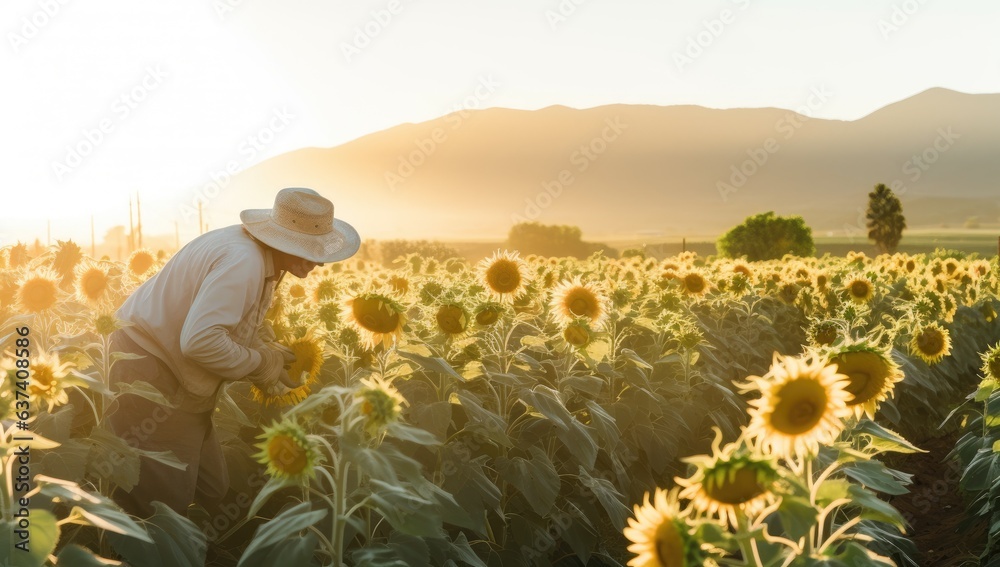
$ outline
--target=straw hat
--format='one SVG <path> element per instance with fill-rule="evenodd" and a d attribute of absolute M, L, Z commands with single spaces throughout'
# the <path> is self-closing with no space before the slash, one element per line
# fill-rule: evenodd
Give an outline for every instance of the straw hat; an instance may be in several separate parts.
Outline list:
<path fill-rule="evenodd" d="M 247 231 L 255 238 L 277 250 L 318 263 L 336 262 L 353 256 L 360 248 L 360 237 L 356 229 L 342 220 L 334 218 L 334 206 L 331 202 L 312 189 L 304 188 L 285 188 L 278 192 L 272 209 L 247 209 L 240 213 L 241 220 Z"/>

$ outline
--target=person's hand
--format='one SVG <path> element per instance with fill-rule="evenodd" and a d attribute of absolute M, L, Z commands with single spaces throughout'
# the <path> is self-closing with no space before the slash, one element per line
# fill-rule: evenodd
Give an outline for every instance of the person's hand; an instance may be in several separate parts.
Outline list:
<path fill-rule="evenodd" d="M 283 367 L 284 363 L 284 358 L 280 352 L 265 346 L 257 351 L 260 355 L 261 360 L 257 367 L 246 377 L 249 381 L 265 392 L 280 384 L 292 385 L 291 380 L 287 372 Z"/>
<path fill-rule="evenodd" d="M 290 388 L 284 384 L 280 383 L 276 383 L 270 390 L 265 390 L 265 394 L 270 398 L 274 398 L 283 396 L 291 392 L 293 388 Z"/>
<path fill-rule="evenodd" d="M 293 351 L 288 347 L 279 343 L 273 342 L 266 345 L 270 350 L 279 354 L 282 358 L 282 370 L 278 376 L 279 382 L 290 388 L 296 388 L 302 385 L 301 380 L 301 376 L 290 376 L 289 371 L 292 364 L 298 359 Z"/>
<path fill-rule="evenodd" d="M 275 342 L 266 344 L 271 348 L 280 352 L 283 357 L 284 362 L 284 366 L 287 370 L 297 359 L 297 357 L 292 349 L 282 344 Z"/>

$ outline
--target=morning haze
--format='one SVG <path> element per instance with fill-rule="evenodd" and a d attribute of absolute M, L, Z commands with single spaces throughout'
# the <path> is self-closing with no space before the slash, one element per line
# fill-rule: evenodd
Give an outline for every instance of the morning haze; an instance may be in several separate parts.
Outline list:
<path fill-rule="evenodd" d="M 320 187 L 338 197 L 338 206 L 364 216 L 372 238 L 502 239 L 515 221 L 533 220 L 547 224 L 575 224 L 589 237 L 610 240 L 644 237 L 715 236 L 755 213 L 770 209 L 780 214 L 801 214 L 818 235 L 860 235 L 859 215 L 874 184 L 887 183 L 900 196 L 910 228 L 961 227 L 973 217 L 984 226 L 1000 222 L 1000 163 L 995 158 L 1000 147 L 1000 94 L 966 94 L 934 88 L 850 122 L 808 117 L 839 94 L 819 83 L 803 93 L 799 113 L 775 108 L 717 110 L 692 106 L 611 105 L 581 110 L 555 106 L 533 111 L 494 109 L 461 111 L 419 124 L 404 124 L 331 148 L 306 148 L 274 157 L 238 175 L 218 204 L 218 213 L 250 201 L 263 201 L 276 184 Z"/>

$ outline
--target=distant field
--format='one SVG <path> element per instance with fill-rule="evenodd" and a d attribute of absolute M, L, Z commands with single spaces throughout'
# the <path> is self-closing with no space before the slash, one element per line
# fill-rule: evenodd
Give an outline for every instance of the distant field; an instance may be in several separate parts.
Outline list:
<path fill-rule="evenodd" d="M 997 254 L 1000 231 L 953 231 L 913 231 L 905 234 L 898 251 L 911 254 L 928 253 L 938 248 L 961 251 L 967 254 L 976 253 L 983 257 L 992 257 Z M 686 249 L 702 256 L 714 255 L 716 251 L 714 239 L 707 237 L 694 237 L 682 243 L 681 239 L 652 239 L 644 241 L 635 239 L 602 241 L 621 252 L 629 248 L 640 248 L 644 243 L 650 255 L 661 258 L 677 254 Z M 868 240 L 859 237 L 851 238 L 844 236 L 816 236 L 817 255 L 829 254 L 841 257 L 850 251 L 860 251 L 873 255 L 877 252 Z M 476 261 L 491 254 L 495 250 L 504 248 L 504 242 L 446 242 L 470 260 Z"/>

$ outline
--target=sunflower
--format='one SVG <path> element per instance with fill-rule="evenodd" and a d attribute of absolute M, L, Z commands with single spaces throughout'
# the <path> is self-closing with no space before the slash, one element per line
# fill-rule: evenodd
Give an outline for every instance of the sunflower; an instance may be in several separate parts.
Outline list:
<path fill-rule="evenodd" d="M 951 342 L 949 332 L 936 323 L 932 323 L 919 328 L 914 334 L 909 344 L 911 353 L 930 365 L 937 363 L 945 356 L 949 355 L 951 351 Z"/>
<path fill-rule="evenodd" d="M 518 298 L 525 291 L 527 271 L 525 263 L 519 256 L 518 252 L 497 251 L 492 256 L 481 261 L 478 266 L 479 277 L 493 296 L 504 302 L 509 302 Z"/>
<path fill-rule="evenodd" d="M 789 305 L 793 305 L 799 296 L 800 289 L 798 284 L 793 282 L 785 282 L 779 287 L 777 295 L 782 302 Z"/>
<path fill-rule="evenodd" d="M 331 278 L 324 278 L 317 281 L 312 290 L 312 297 L 314 302 L 318 304 L 326 300 L 333 299 L 336 297 L 338 291 L 337 284 Z"/>
<path fill-rule="evenodd" d="M 858 419 L 865 415 L 872 421 L 879 404 L 890 396 L 896 384 L 904 378 L 898 364 L 882 349 L 862 343 L 843 348 L 830 355 L 830 363 L 837 365 L 837 372 L 848 376 L 849 382 L 844 388 L 854 397 L 846 403 Z"/>
<path fill-rule="evenodd" d="M 1000 381 L 1000 343 L 999 343 L 982 354 L 983 365 L 982 368 L 982 373 L 988 378 L 995 380 Z"/>
<path fill-rule="evenodd" d="M 67 389 L 73 386 L 83 386 L 85 382 L 71 375 L 72 364 L 68 362 L 61 362 L 57 353 L 47 354 L 42 352 L 31 361 L 31 376 L 28 388 L 29 395 L 36 401 L 43 401 L 47 404 L 49 413 L 56 407 L 65 404 L 69 401 Z"/>
<path fill-rule="evenodd" d="M 861 265 L 866 264 L 869 260 L 867 256 L 864 252 L 850 251 L 846 254 L 846 262 L 850 264 L 851 263 L 855 263 Z"/>
<path fill-rule="evenodd" d="M 122 327 L 122 321 L 117 318 L 112 312 L 100 312 L 92 320 L 94 330 L 99 334 L 106 337 L 110 335 L 115 331 Z"/>
<path fill-rule="evenodd" d="M 982 315 L 987 322 L 993 322 L 997 317 L 997 312 L 992 303 L 984 303 L 980 306 L 979 310 Z M 0 304 L 2 304 L 2 300 L 0 300 Z"/>
<path fill-rule="evenodd" d="M 93 304 L 100 302 L 105 296 L 109 288 L 110 281 L 108 271 L 94 263 L 85 262 L 77 265 L 76 286 L 76 293 L 77 297 L 81 302 Z"/>
<path fill-rule="evenodd" d="M 375 293 L 363 293 L 345 300 L 343 310 L 346 322 L 356 330 L 365 346 L 372 348 L 380 342 L 387 347 L 402 336 L 402 328 L 406 321 L 403 307 L 393 299 L 383 294 Z"/>
<path fill-rule="evenodd" d="M 816 289 L 820 291 L 826 291 L 829 283 L 829 275 L 825 272 L 820 271 L 814 273 L 812 277 L 813 284 Z"/>
<path fill-rule="evenodd" d="M 690 499 L 692 508 L 711 517 L 717 517 L 721 523 L 737 527 L 740 518 L 751 518 L 777 499 L 774 486 L 782 474 L 773 457 L 762 454 L 758 448 L 741 439 L 720 449 L 722 435 L 719 429 L 715 427 L 716 435 L 712 445 L 712 455 L 699 455 L 681 460 L 696 467 L 691 477 L 674 479 L 683 488 L 679 497 Z"/>
<path fill-rule="evenodd" d="M 847 333 L 841 324 L 833 320 L 815 321 L 809 328 L 808 335 L 816 345 L 825 346 L 831 345 Z"/>
<path fill-rule="evenodd" d="M 14 269 L 18 268 L 28 263 L 30 259 L 30 257 L 28 253 L 27 244 L 19 242 L 15 245 L 11 246 L 8 250 L 8 264 L 9 268 Z"/>
<path fill-rule="evenodd" d="M 874 287 L 869 279 L 863 276 L 852 276 L 848 281 L 844 288 L 850 298 L 853 302 L 861 304 L 868 303 L 874 295 Z"/>
<path fill-rule="evenodd" d="M 444 287 L 438 281 L 430 280 L 422 285 L 419 292 L 420 300 L 424 305 L 429 305 L 436 301 L 444 292 Z"/>
<path fill-rule="evenodd" d="M 580 348 L 586 347 L 593 340 L 593 332 L 586 318 L 578 318 L 565 326 L 562 335 L 564 340 L 573 347 Z"/>
<path fill-rule="evenodd" d="M 316 444 L 297 422 L 288 419 L 265 428 L 262 434 L 257 438 L 263 440 L 256 445 L 261 451 L 254 456 L 257 462 L 266 465 L 268 475 L 297 482 L 303 482 L 315 475 L 314 468 L 320 457 Z"/>
<path fill-rule="evenodd" d="M 435 316 L 438 328 L 443 333 L 452 337 L 463 334 L 468 328 L 470 321 L 470 315 L 463 306 L 457 303 L 447 303 L 439 307 Z"/>
<path fill-rule="evenodd" d="M 730 269 L 733 274 L 741 274 L 746 277 L 749 281 L 753 282 L 754 275 L 753 268 L 748 264 L 744 262 L 740 261 L 736 261 L 731 265 Z"/>
<path fill-rule="evenodd" d="M 989 261 L 990 260 L 981 259 L 970 262 L 968 269 L 970 274 L 976 279 L 978 279 L 988 274 L 991 269 L 991 265 Z"/>
<path fill-rule="evenodd" d="M 643 505 L 634 505 L 634 518 L 628 518 L 628 526 L 623 529 L 624 536 L 632 542 L 628 547 L 629 551 L 637 555 L 626 564 L 631 567 L 696 567 L 704 564 L 706 558 L 697 540 L 691 534 L 686 521 L 688 511 L 682 511 L 678 499 L 678 488 L 673 488 L 669 492 L 657 487 L 651 502 L 649 493 L 645 492 Z"/>
<path fill-rule="evenodd" d="M 17 292 L 17 299 L 21 308 L 29 312 L 37 313 L 49 310 L 56 305 L 59 296 L 58 275 L 46 268 L 41 268 L 32 272 L 28 272 L 21 278 Z"/>
<path fill-rule="evenodd" d="M 944 261 L 942 266 L 945 273 L 949 276 L 955 274 L 957 270 L 959 270 L 960 266 L 957 260 L 953 258 L 949 258 Z"/>
<path fill-rule="evenodd" d="M 404 295 L 409 291 L 410 285 L 408 279 L 400 275 L 394 275 L 388 279 L 387 284 L 393 292 L 399 295 Z"/>
<path fill-rule="evenodd" d="M 288 294 L 291 298 L 300 300 L 304 298 L 306 294 L 305 287 L 300 283 L 292 283 L 288 288 Z"/>
<path fill-rule="evenodd" d="M 71 240 L 66 241 L 57 241 L 57 246 L 52 263 L 52 267 L 59 276 L 64 280 L 72 277 L 78 264 L 83 258 L 81 247 Z"/>
<path fill-rule="evenodd" d="M 578 276 L 571 280 L 564 281 L 552 291 L 552 296 L 550 302 L 550 309 L 557 323 L 561 325 L 567 325 L 573 322 L 577 317 L 586 317 L 592 325 L 599 326 L 606 316 L 605 298 L 595 285 L 588 283 L 582 283 Z"/>
<path fill-rule="evenodd" d="M 365 419 L 365 429 L 371 436 L 376 436 L 389 425 L 397 421 L 402 411 L 402 406 L 407 402 L 392 384 L 391 380 L 386 380 L 377 375 L 373 375 L 361 380 L 361 386 L 355 395 L 358 410 Z"/>
<path fill-rule="evenodd" d="M 127 268 L 130 273 L 137 277 L 146 276 L 156 263 L 156 259 L 150 251 L 146 249 L 140 249 L 133 252 L 127 260 Z"/>
<path fill-rule="evenodd" d="M 844 427 L 843 419 L 854 412 L 846 405 L 852 396 L 846 389 L 850 378 L 837 372 L 837 367 L 814 355 L 800 357 L 782 356 L 775 353 L 773 363 L 764 377 L 750 377 L 751 384 L 748 390 L 758 389 L 762 397 L 749 401 L 750 421 L 746 429 L 748 437 L 759 439 L 766 450 L 786 459 L 795 457 L 806 458 L 817 453 L 819 444 L 832 442 Z"/>
<path fill-rule="evenodd" d="M 316 310 L 317 317 L 327 330 L 333 330 L 340 321 L 341 311 L 341 306 L 338 302 L 326 300 L 321 302 Z"/>
<path fill-rule="evenodd" d="M 687 295 L 697 297 L 701 297 L 705 295 L 709 289 L 709 283 L 703 275 L 697 271 L 690 271 L 680 277 L 683 291 Z"/>
<path fill-rule="evenodd" d="M 489 326 L 497 322 L 505 311 L 503 304 L 494 302 L 484 302 L 476 309 L 475 319 L 477 324 L 484 327 Z"/>
<path fill-rule="evenodd" d="M 295 339 L 286 345 L 295 355 L 296 359 L 286 371 L 293 380 L 297 380 L 301 385 L 280 396 L 269 396 L 255 385 L 251 385 L 251 393 L 254 401 L 262 403 L 266 406 L 274 404 L 281 406 L 286 406 L 298 403 L 308 396 L 313 385 L 317 380 L 324 361 L 324 345 L 322 340 L 308 334 L 301 338 Z"/>

